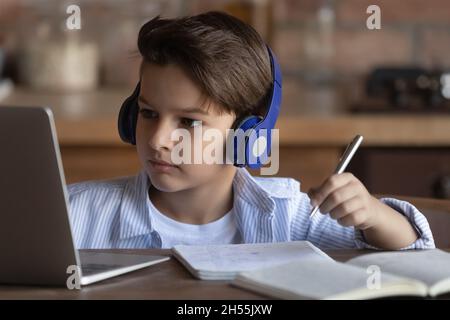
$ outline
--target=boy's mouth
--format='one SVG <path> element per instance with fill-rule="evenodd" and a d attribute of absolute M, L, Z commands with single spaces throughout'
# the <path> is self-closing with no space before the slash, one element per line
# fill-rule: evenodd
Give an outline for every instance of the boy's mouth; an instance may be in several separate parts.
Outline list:
<path fill-rule="evenodd" d="M 173 169 L 178 168 L 178 166 L 170 164 L 170 163 L 164 161 L 158 160 L 149 159 L 148 162 L 152 170 L 166 172 Z"/>

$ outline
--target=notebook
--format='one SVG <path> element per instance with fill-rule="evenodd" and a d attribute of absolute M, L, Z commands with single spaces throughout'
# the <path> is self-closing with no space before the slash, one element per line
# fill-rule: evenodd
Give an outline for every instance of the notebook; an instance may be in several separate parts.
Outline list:
<path fill-rule="evenodd" d="M 179 245 L 173 247 L 172 251 L 175 257 L 191 272 L 194 277 L 204 280 L 232 280 L 239 272 L 248 271 L 275 266 L 297 260 L 318 260 L 333 261 L 330 257 L 323 252 L 308 241 L 293 241 L 291 242 L 246 244 L 218 245 L 193 246 Z"/>
<path fill-rule="evenodd" d="M 438 249 L 430 250 L 389 252 L 366 254 L 342 263 L 324 259 L 320 260 L 311 260 L 295 261 L 269 268 L 240 273 L 232 283 L 232 285 L 251 290 L 271 297 L 285 299 L 368 299 L 397 296 L 403 296 L 434 297 L 444 293 L 450 292 L 450 254 Z"/>

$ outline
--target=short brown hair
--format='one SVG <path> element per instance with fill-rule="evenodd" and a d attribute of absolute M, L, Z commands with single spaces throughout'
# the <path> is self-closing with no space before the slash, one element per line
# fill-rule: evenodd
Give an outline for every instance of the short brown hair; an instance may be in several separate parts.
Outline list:
<path fill-rule="evenodd" d="M 143 58 L 143 62 L 165 65 L 173 63 L 181 67 L 202 90 L 205 98 L 210 99 L 226 111 L 235 113 L 238 118 L 252 114 L 263 115 L 268 101 L 272 79 L 269 53 L 263 40 L 253 27 L 232 16 L 221 12 L 212 11 L 202 14 L 174 19 L 162 19 L 158 16 L 143 25 L 138 35 L 138 49 Z"/>

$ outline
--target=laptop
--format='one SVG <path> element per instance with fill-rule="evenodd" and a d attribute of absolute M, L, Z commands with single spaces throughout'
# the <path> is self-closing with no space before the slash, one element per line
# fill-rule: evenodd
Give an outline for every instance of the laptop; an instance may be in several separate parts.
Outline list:
<path fill-rule="evenodd" d="M 86 285 L 143 268 L 168 260 L 168 256 L 126 254 L 76 250 L 74 243 L 69 216 L 68 198 L 52 110 L 45 107 L 0 107 L 0 284 L 67 285 L 69 277 L 75 275 L 78 284 Z"/>

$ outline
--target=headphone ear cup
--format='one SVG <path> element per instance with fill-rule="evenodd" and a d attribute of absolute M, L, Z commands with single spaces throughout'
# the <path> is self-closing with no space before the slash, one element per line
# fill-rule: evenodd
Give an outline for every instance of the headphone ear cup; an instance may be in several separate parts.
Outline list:
<path fill-rule="evenodd" d="M 248 155 L 251 150 L 248 141 L 248 137 L 252 135 L 253 129 L 263 118 L 256 116 L 248 116 L 243 119 L 237 123 L 234 127 L 235 132 L 233 146 L 234 144 L 234 157 L 233 161 L 235 166 L 239 167 L 243 167 L 248 165 Z M 244 138 L 239 136 L 244 133 Z"/>
<path fill-rule="evenodd" d="M 136 127 L 138 112 L 138 107 L 137 100 L 139 95 L 140 89 L 140 83 L 138 83 L 132 95 L 127 98 L 123 103 L 120 110 L 118 120 L 118 129 L 120 138 L 125 142 L 135 145 L 136 143 L 135 132 L 136 134 Z"/>

